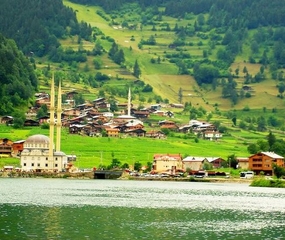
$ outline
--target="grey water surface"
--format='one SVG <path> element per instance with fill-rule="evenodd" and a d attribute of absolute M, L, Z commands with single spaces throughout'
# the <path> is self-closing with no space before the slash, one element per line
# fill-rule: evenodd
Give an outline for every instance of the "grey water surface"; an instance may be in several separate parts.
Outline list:
<path fill-rule="evenodd" d="M 145 239 L 149 240 L 162 239 L 207 239 L 211 240 L 240 239 L 260 240 L 265 239 L 285 239 L 285 189 L 271 188 L 259 188 L 251 187 L 247 184 L 225 183 L 209 183 L 154 181 L 111 180 L 89 180 L 55 179 L 1 178 L 0 183 L 0 240 L 20 239 L 80 239 Z"/>

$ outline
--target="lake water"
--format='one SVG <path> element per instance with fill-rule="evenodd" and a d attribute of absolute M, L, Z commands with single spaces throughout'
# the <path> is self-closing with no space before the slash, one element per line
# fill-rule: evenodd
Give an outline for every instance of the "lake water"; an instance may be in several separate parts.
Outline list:
<path fill-rule="evenodd" d="M 100 180 L 41 179 L 8 179 L 1 178 L 0 183 L 0 240 L 43 239 L 79 239 L 117 239 L 121 240 L 136 239 L 160 240 L 185 239 L 193 240 L 206 239 L 210 240 L 241 239 L 260 240 L 285 239 L 285 189 L 248 187 L 248 184 L 179 182 L 157 181 Z"/>

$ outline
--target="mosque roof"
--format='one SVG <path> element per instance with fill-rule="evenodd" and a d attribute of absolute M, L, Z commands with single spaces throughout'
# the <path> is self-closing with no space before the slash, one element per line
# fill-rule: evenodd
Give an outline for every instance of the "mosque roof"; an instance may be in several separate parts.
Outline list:
<path fill-rule="evenodd" d="M 49 142 L 49 137 L 45 136 L 46 135 L 37 134 L 35 135 L 33 135 L 27 138 L 28 139 L 24 142 L 27 144 L 33 144 L 35 143 L 40 144 L 40 143 L 44 144 L 48 144 Z"/>

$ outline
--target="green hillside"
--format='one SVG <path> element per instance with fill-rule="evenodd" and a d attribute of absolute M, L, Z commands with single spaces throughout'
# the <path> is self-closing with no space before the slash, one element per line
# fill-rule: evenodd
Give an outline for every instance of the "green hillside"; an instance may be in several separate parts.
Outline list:
<path fill-rule="evenodd" d="M 201 105 L 208 110 L 214 110 L 214 105 L 218 105 L 219 109 L 223 111 L 230 109 L 242 109 L 248 105 L 252 109 L 267 107 L 269 109 L 275 108 L 284 109 L 284 99 L 276 97 L 279 94 L 277 86 L 279 83 L 278 79 L 273 79 L 269 67 L 265 68 L 262 81 L 256 82 L 252 81 L 248 83 L 252 88 L 251 98 L 239 98 L 237 102 L 233 103 L 229 97 L 225 98 L 222 97 L 223 83 L 219 79 L 217 86 L 213 91 L 212 85 L 198 85 L 193 76 L 193 70 L 189 69 L 190 74 L 180 75 L 177 64 L 170 62 L 174 59 L 165 56 L 187 53 L 192 57 L 188 60 L 194 63 L 206 60 L 202 57 L 206 50 L 208 57 L 211 61 L 217 61 L 216 54 L 219 48 L 224 47 L 218 45 L 212 49 L 208 46 L 210 45 L 209 36 L 214 35 L 222 38 L 224 34 L 216 34 L 214 29 L 206 30 L 199 34 L 194 34 L 194 36 L 187 36 L 185 41 L 191 43 L 186 46 L 182 46 L 180 50 L 168 48 L 169 44 L 173 43 L 177 37 L 173 31 L 167 31 L 163 30 L 163 26 L 168 25 L 173 29 L 177 23 L 178 26 L 193 25 L 198 18 L 197 15 L 190 14 L 187 19 L 175 18 L 168 16 L 162 16 L 162 21 L 157 21 L 152 25 L 145 24 L 140 31 L 138 26 L 136 30 L 127 28 L 120 28 L 120 24 L 125 21 L 140 25 L 136 20 L 140 16 L 134 11 L 131 15 L 128 9 L 133 6 L 126 7 L 125 11 L 107 14 L 99 6 L 81 5 L 65 1 L 63 3 L 76 11 L 79 21 L 85 21 L 91 24 L 92 27 L 98 27 L 105 35 L 115 39 L 118 44 L 124 49 L 127 69 L 132 72 L 133 63 L 137 59 L 140 65 L 142 72 L 141 78 L 145 83 L 149 83 L 154 89 L 154 93 L 171 102 L 178 102 L 178 92 L 181 87 L 183 91 L 183 96 L 182 101 Z M 225 79 L 228 73 L 232 73 L 237 84 L 236 89 L 237 94 L 240 95 L 239 91 L 245 84 L 245 74 L 242 69 L 247 68 L 247 74 L 253 77 L 257 75 L 263 65 L 260 63 L 254 63 L 249 62 L 249 58 L 252 54 L 249 44 L 250 38 L 248 37 L 244 42 L 242 47 L 244 50 L 236 56 L 235 61 L 222 71 L 226 72 Z M 139 42 L 143 39 L 147 39 L 154 35 L 156 40 L 157 45 L 144 45 L 139 49 Z M 117 75 L 119 71 L 114 69 L 114 72 L 101 69 L 101 71 L 113 75 Z M 248 31 L 248 36 L 252 36 L 256 33 L 255 29 Z M 156 63 L 159 56 L 161 63 Z M 126 78 L 125 74 L 118 76 Z M 262 45 L 258 52 L 262 52 Z M 110 21 L 105 21 L 107 16 Z M 133 37 L 134 41 L 129 40 Z M 155 25 L 155 31 L 152 30 Z M 259 58 L 260 54 L 255 56 Z"/>
<path fill-rule="evenodd" d="M 10 39 L 14 39 L 22 53 L 21 58 L 31 73 L 29 78 L 34 83 L 32 88 L 29 83 L 29 93 L 24 102 L 17 105 L 17 94 L 10 102 L 15 105 L 8 105 L 1 113 L 11 115 L 16 108 L 25 111 L 32 106 L 34 99 L 31 95 L 36 91 L 49 91 L 52 73 L 55 73 L 56 84 L 60 79 L 64 93 L 74 89 L 79 92 L 82 102 L 104 96 L 111 101 L 126 102 L 129 86 L 132 90 L 132 102 L 135 107 L 146 107 L 155 103 L 163 104 L 164 110 L 174 111 L 175 115 L 174 121 L 180 126 L 188 123 L 190 118 L 213 122 L 223 134 L 223 140 L 218 142 L 197 141 L 196 136 L 173 132 L 169 133 L 167 141 L 159 141 L 132 139 L 86 138 L 83 142 L 81 136 L 67 136 L 64 132 L 63 150 L 69 153 L 81 148 L 80 158 L 83 167 L 91 167 L 99 164 L 103 147 L 105 159 L 111 160 L 113 152 L 121 162 L 141 161 L 144 165 L 151 160 L 152 153 L 163 152 L 208 156 L 210 151 L 212 156 L 220 156 L 224 158 L 232 154 L 248 156 L 248 145 L 258 143 L 258 150 L 281 150 L 285 126 L 284 122 L 285 60 L 285 22 L 280 20 L 285 8 L 279 1 L 274 0 L 268 5 L 265 0 L 239 1 L 235 0 L 229 5 L 227 0 L 203 0 L 199 1 L 187 0 L 181 1 L 163 0 L 120 0 L 97 1 L 87 0 L 56 0 L 53 7 L 51 1 L 41 1 L 37 6 L 31 0 L 27 0 L 22 11 L 16 0 L 11 1 L 5 0 L 0 11 L 0 20 L 4 23 L 0 27 L 0 31 Z M 11 130 L 4 129 L 0 136 L 18 140 L 40 132 L 46 133 L 41 129 L 21 129 L 15 133 Z M 9 71 L 1 68 L 0 83 L 5 86 L 4 79 L 17 83 L 12 76 L 16 75 L 24 80 L 27 75 L 17 74 L 17 67 L 9 68 L 9 64 L 4 65 Z M 270 130 L 280 140 L 278 147 L 274 148 L 264 143 Z M 18 58 L 1 51 L 0 56 L 4 61 Z M 168 103 L 184 103 L 184 109 L 171 108 Z M 146 125 L 164 119 L 151 116 Z M 2 90 L 1 97 L 7 100 L 6 91 Z M 135 72 L 134 63 L 138 63 L 139 71 Z M 16 22 L 12 21 L 15 15 L 20 15 Z M 129 155 L 130 148 L 138 150 Z M 75 145 L 69 145 L 68 140 L 72 141 Z"/>

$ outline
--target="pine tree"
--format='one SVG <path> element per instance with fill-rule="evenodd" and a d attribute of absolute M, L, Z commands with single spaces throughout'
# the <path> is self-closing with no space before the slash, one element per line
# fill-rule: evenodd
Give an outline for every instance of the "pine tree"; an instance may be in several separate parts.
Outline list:
<path fill-rule="evenodd" d="M 133 70 L 133 75 L 138 78 L 140 77 L 141 73 L 141 71 L 137 60 L 136 59 Z"/>

